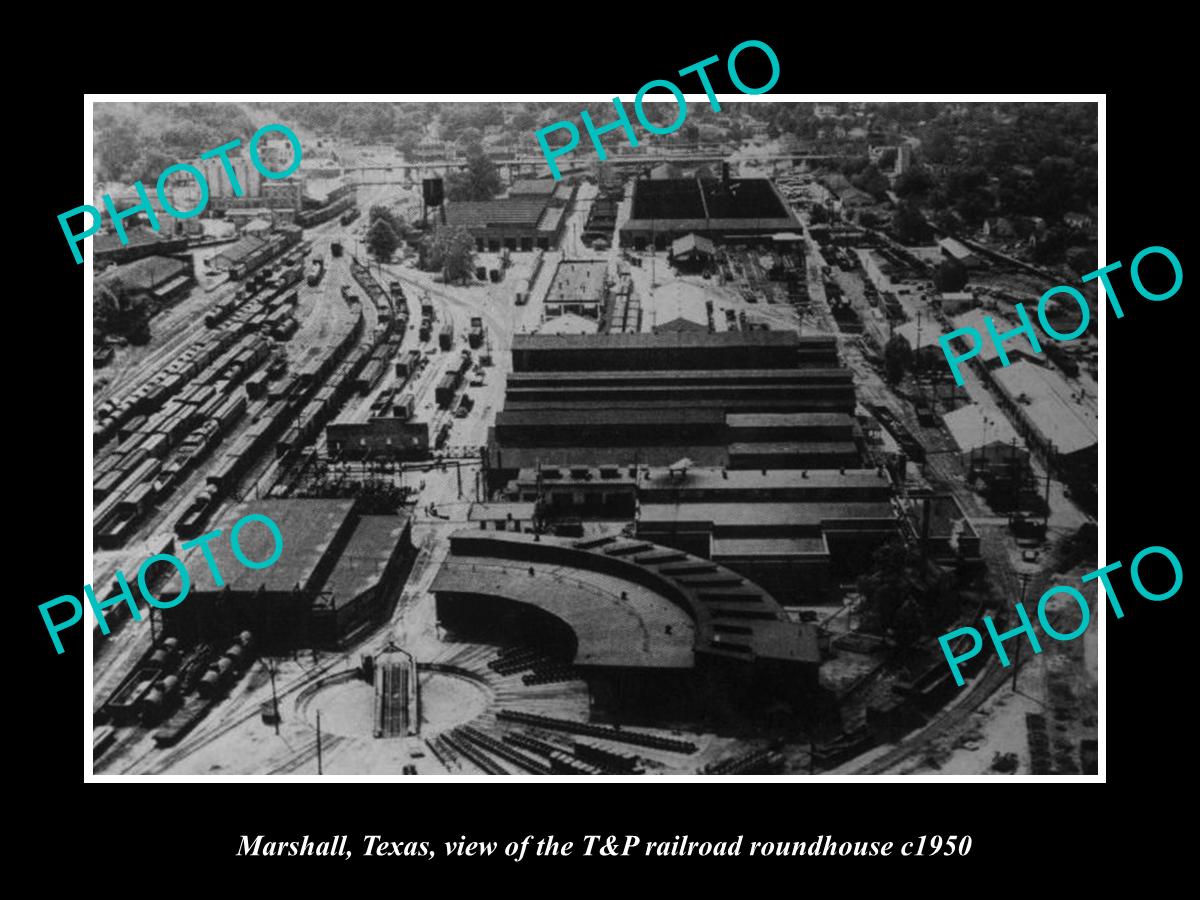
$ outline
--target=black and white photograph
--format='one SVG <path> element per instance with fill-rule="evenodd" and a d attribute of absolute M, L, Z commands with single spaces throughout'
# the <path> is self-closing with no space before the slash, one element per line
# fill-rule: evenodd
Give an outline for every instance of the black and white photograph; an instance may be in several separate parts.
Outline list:
<path fill-rule="evenodd" d="M 688 81 L 685 101 L 662 89 L 618 101 L 358 95 L 284 99 L 91 99 L 89 206 L 61 219 L 63 261 L 87 273 L 91 321 L 91 592 L 43 609 L 48 644 L 86 630 L 92 777 L 479 780 L 568 776 L 925 779 L 1098 775 L 1099 620 L 1110 605 L 1096 578 L 1101 474 L 1099 323 L 1112 299 L 1099 292 L 1104 209 L 1102 98 L 798 100 L 721 91 L 719 107 Z M 1167 292 L 1173 259 L 1158 254 L 1140 263 L 1147 291 Z M 1117 291 L 1129 310 L 1139 303 L 1126 258 Z"/>

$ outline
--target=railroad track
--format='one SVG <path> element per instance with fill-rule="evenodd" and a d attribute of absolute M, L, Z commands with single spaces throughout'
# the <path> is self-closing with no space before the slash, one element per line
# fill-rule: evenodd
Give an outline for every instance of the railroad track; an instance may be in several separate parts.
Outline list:
<path fill-rule="evenodd" d="M 254 702 L 244 713 L 235 715 L 206 731 L 198 732 L 181 742 L 178 747 L 164 755 L 146 774 L 161 774 L 174 765 L 238 727 L 260 715 L 260 705 Z M 338 665 L 345 663 L 345 658 L 338 656 L 309 670 L 290 684 L 278 690 L 278 695 L 281 699 L 300 689 Z"/>
<path fill-rule="evenodd" d="M 267 771 L 266 775 L 284 775 L 293 773 L 316 760 L 318 743 L 316 737 L 304 743 L 289 760 Z M 323 735 L 320 742 L 323 760 L 330 755 L 330 751 L 342 744 L 347 739 L 337 735 Z"/>

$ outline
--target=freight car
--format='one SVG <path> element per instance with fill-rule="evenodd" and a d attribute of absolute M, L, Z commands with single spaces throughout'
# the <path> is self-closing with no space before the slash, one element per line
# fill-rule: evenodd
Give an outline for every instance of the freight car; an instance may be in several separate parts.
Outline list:
<path fill-rule="evenodd" d="M 438 406 L 443 409 L 448 409 L 452 403 L 460 382 L 460 374 L 453 370 L 449 370 L 441 378 L 435 388 L 435 400 Z"/>

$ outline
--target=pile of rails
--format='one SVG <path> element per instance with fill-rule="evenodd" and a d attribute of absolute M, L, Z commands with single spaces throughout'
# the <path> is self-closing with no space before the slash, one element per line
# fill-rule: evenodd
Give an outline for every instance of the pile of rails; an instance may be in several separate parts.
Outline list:
<path fill-rule="evenodd" d="M 505 742 L 546 758 L 550 771 L 554 774 L 583 775 L 641 774 L 643 770 L 637 757 L 620 754 L 586 743 L 574 742 L 573 751 L 521 732 L 509 732 L 502 737 Z"/>
<path fill-rule="evenodd" d="M 785 760 L 782 755 L 772 749 L 763 749 L 748 752 L 739 756 L 728 758 L 703 769 L 701 774 L 714 775 L 775 774 L 783 770 Z"/>
<path fill-rule="evenodd" d="M 691 754 L 697 751 L 696 745 L 690 742 L 661 737 L 643 732 L 630 731 L 617 726 L 607 726 L 562 719 L 537 714 L 501 709 L 496 714 L 498 719 L 548 730 L 554 730 L 600 738 L 669 752 Z"/>

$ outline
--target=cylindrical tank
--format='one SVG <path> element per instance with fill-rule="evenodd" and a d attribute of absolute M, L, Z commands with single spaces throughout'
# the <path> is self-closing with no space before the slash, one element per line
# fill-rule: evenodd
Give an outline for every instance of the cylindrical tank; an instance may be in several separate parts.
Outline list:
<path fill-rule="evenodd" d="M 161 643 L 161 647 L 171 652 L 177 652 L 179 648 L 179 643 L 178 638 L 172 637 L 166 637 Z"/>
<path fill-rule="evenodd" d="M 150 667 L 158 669 L 164 669 L 168 667 L 169 653 L 163 649 L 157 649 L 151 655 L 147 664 Z"/>
<path fill-rule="evenodd" d="M 240 644 L 234 644 L 224 652 L 224 658 L 230 660 L 233 665 L 234 669 L 240 671 L 245 662 L 244 654 L 246 649 Z"/>
<path fill-rule="evenodd" d="M 226 682 L 232 672 L 234 664 L 230 659 L 223 657 L 215 663 L 213 667 L 219 678 L 222 683 Z"/>
<path fill-rule="evenodd" d="M 252 631 L 246 630 L 239 634 L 237 640 L 244 647 L 249 648 L 253 641 Z"/>
<path fill-rule="evenodd" d="M 152 721 L 158 718 L 164 708 L 165 695 L 161 688 L 157 685 L 142 699 L 140 711 L 144 720 L 148 721 Z"/>
<path fill-rule="evenodd" d="M 158 686 L 165 698 L 169 698 L 178 693 L 180 681 L 177 675 L 168 675 L 160 682 Z"/>
<path fill-rule="evenodd" d="M 201 677 L 198 687 L 199 694 L 203 697 L 213 697 L 217 692 L 220 685 L 220 679 L 216 669 L 210 669 Z"/>

